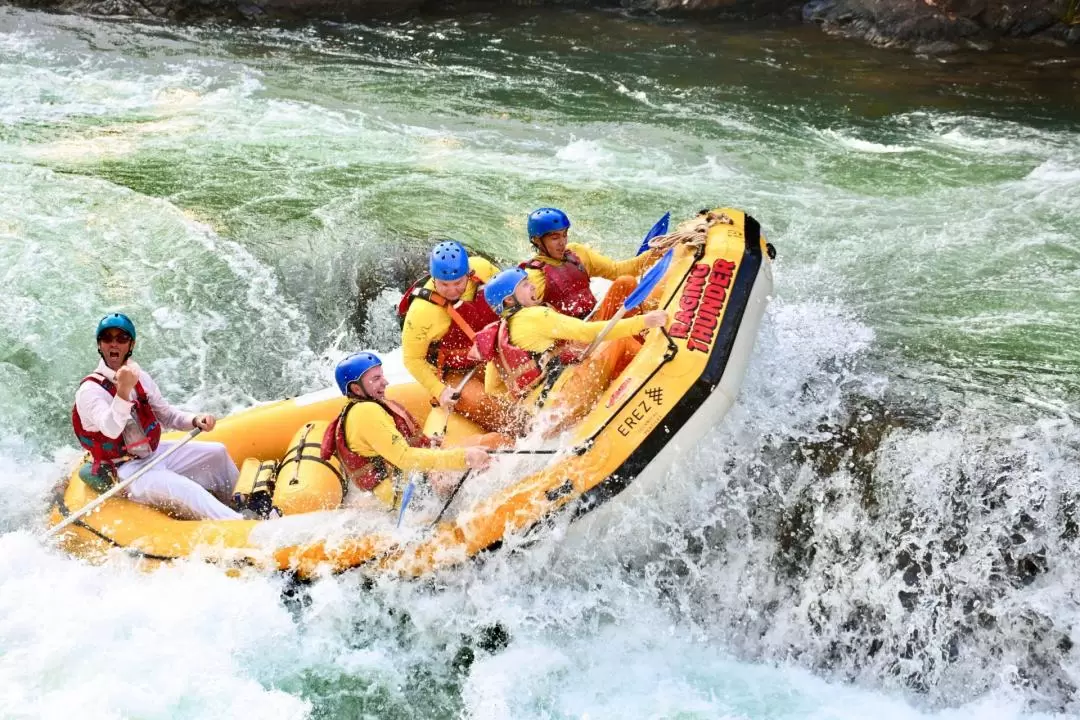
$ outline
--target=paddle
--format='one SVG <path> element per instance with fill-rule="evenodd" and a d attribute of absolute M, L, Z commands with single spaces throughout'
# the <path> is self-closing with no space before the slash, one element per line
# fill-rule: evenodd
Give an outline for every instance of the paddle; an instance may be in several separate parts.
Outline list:
<path fill-rule="evenodd" d="M 454 388 L 451 398 L 451 407 L 458 401 L 465 386 L 481 366 L 478 364 L 471 369 L 463 378 L 459 384 Z M 439 437 L 444 437 L 447 431 L 448 424 L 451 410 L 446 410 L 446 415 L 441 432 L 435 435 Z"/>
<path fill-rule="evenodd" d="M 410 475 L 410 480 L 404 490 L 402 495 L 399 514 L 397 521 L 397 527 L 400 528 L 408 505 L 415 490 L 415 483 Z"/>
<path fill-rule="evenodd" d="M 403 492 L 397 525 L 400 527 L 408 504 L 412 496 L 415 489 L 415 483 L 411 478 Z M 480 367 L 479 364 L 470 370 L 453 390 L 452 397 L 452 402 L 456 402 L 460 397 L 461 393 L 466 385 Z M 441 432 L 434 434 L 433 437 L 445 437 L 447 431 L 451 410 L 446 410 L 446 415 Z"/>
<path fill-rule="evenodd" d="M 670 212 L 667 212 L 658 220 L 645 236 L 641 245 L 636 254 L 640 255 L 650 249 L 649 242 L 654 238 L 660 235 L 666 234 L 668 230 L 670 217 Z"/>
<path fill-rule="evenodd" d="M 95 509 L 109 499 L 130 485 L 201 432 L 198 427 L 189 432 L 173 446 L 156 457 L 137 471 L 129 478 L 118 484 L 82 508 L 51 528 L 45 533 L 44 538 L 49 538 Z"/>
<path fill-rule="evenodd" d="M 628 295 L 621 308 L 618 310 L 584 352 L 580 358 L 583 359 L 593 352 L 615 325 L 629 311 L 640 305 L 648 296 L 659 282 L 671 264 L 674 248 L 667 251 L 658 262 L 653 265 L 645 274 L 633 292 Z"/>
<path fill-rule="evenodd" d="M 430 527 L 437 525 L 439 521 L 448 509 L 466 480 L 472 474 L 472 469 L 469 469 L 455 487 L 444 505 L 432 523 Z"/>
<path fill-rule="evenodd" d="M 660 260 L 651 267 L 642 278 L 635 290 L 627 296 L 622 306 L 602 330 L 582 355 L 582 359 L 591 353 L 609 332 L 614 325 L 629 311 L 640 305 L 654 289 L 669 267 L 673 256 L 673 249 L 669 249 Z M 639 254 L 648 248 L 648 241 L 659 235 L 664 234 L 667 230 L 670 213 L 666 213 L 653 227 L 646 236 Z M 432 528 L 436 525 L 448 509 L 472 471 L 468 470 L 461 479 L 432 523 Z M 475 367 L 463 380 L 455 390 L 455 400 L 476 369 Z M 403 497 L 402 514 L 404 511 L 404 495 Z M 443 433 L 445 434 L 446 424 L 444 424 Z M 449 417 L 447 413 L 447 424 Z"/>

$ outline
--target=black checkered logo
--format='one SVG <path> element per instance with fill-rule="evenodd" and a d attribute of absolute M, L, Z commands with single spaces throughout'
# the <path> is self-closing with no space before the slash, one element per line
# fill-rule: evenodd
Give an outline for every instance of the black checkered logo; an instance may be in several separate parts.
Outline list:
<path fill-rule="evenodd" d="M 657 406 L 662 406 L 663 394 L 662 388 L 658 387 L 646 389 L 645 393 L 653 402 Z"/>

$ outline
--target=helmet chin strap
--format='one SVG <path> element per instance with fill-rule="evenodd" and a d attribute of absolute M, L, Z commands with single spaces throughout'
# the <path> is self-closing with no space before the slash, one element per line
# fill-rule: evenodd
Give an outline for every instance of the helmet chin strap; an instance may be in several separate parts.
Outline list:
<path fill-rule="evenodd" d="M 555 260 L 557 260 L 551 251 L 547 248 L 546 243 L 542 239 L 538 239 L 536 245 L 544 255 Z M 565 260 L 565 251 L 564 256 L 563 260 Z"/>
<path fill-rule="evenodd" d="M 349 384 L 354 384 L 359 387 L 360 391 L 358 392 L 351 392 L 350 390 L 349 396 L 360 400 L 373 400 L 372 396 L 365 389 L 361 377 Z"/>

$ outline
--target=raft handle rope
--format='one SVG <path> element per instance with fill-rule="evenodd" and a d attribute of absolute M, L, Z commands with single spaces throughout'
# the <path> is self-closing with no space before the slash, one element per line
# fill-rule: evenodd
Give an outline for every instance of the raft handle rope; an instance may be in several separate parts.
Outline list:
<path fill-rule="evenodd" d="M 704 246 L 709 230 L 717 224 L 734 225 L 734 220 L 725 213 L 718 213 L 711 211 L 702 211 L 698 216 L 679 225 L 675 231 L 652 238 L 648 243 L 649 247 L 654 250 L 668 249 L 676 244 L 682 244 L 693 247 Z"/>
<path fill-rule="evenodd" d="M 469 469 L 455 487 L 442 508 L 429 527 L 434 528 L 449 508 L 461 488 L 473 471 Z M 488 451 L 492 454 L 513 455 L 554 455 L 563 451 L 558 449 L 536 450 L 529 450 L 496 450 Z M 569 452 L 576 456 L 583 456 L 595 443 L 596 434 L 581 443 L 571 448 Z"/>
<path fill-rule="evenodd" d="M 488 451 L 491 454 L 514 455 L 556 455 L 567 451 L 560 449 L 497 449 Z M 588 438 L 579 444 L 571 447 L 568 452 L 576 456 L 584 455 L 592 446 L 595 440 L 595 433 L 592 437 Z"/>

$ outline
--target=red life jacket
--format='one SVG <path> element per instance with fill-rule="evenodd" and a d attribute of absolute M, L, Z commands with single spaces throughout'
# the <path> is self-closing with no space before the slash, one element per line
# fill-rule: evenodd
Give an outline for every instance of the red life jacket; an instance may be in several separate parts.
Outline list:
<path fill-rule="evenodd" d="M 576 362 L 578 354 L 567 348 L 563 342 L 559 341 L 549 350 L 543 353 L 530 352 L 511 343 L 509 335 L 509 320 L 516 311 L 512 311 L 507 317 L 496 323 L 492 323 L 476 334 L 475 343 L 479 354 L 486 361 L 494 361 L 501 378 L 515 400 L 521 399 L 540 383 L 546 375 L 551 358 L 558 353 L 558 360 L 565 365 Z"/>
<path fill-rule="evenodd" d="M 110 438 L 99 431 L 90 431 L 85 428 L 78 413 L 77 406 L 72 407 L 72 424 L 78 441 L 90 454 L 93 460 L 92 472 L 96 474 L 102 464 L 114 466 L 131 458 L 130 447 L 124 444 L 122 433 L 118 438 Z M 139 444 L 148 443 L 152 453 L 156 450 L 160 442 L 161 428 L 140 380 L 134 387 L 136 397 L 134 404 L 135 417 L 145 437 Z M 118 389 L 114 383 L 97 372 L 84 378 L 80 383 L 93 382 L 105 389 L 114 398 Z"/>
<path fill-rule="evenodd" d="M 399 404 L 389 400 L 383 403 L 372 400 L 351 400 L 345 406 L 337 418 L 331 422 L 324 434 L 319 454 L 324 461 L 336 455 L 341 463 L 346 478 L 363 490 L 370 491 L 396 470 L 381 457 L 360 455 L 351 449 L 347 444 L 346 422 L 349 411 L 357 404 L 363 402 L 375 403 L 389 413 L 397 429 L 412 447 L 431 447 L 431 440 L 423 435 L 418 424 L 408 411 Z"/>
<path fill-rule="evenodd" d="M 470 270 L 469 279 L 476 287 L 473 300 L 454 303 L 430 289 L 423 287 L 430 277 L 421 278 L 406 294 L 399 305 L 398 313 L 403 318 L 414 299 L 420 298 L 445 309 L 452 321 L 449 329 L 443 337 L 429 346 L 428 361 L 441 372 L 448 370 L 467 370 L 477 364 L 467 357 L 477 331 L 498 319 L 484 298 L 483 291 L 484 283 Z"/>
<path fill-rule="evenodd" d="M 566 250 L 563 262 L 556 264 L 543 261 L 539 256 L 521 264 L 522 268 L 543 271 L 545 278 L 544 303 L 553 307 L 561 313 L 581 319 L 587 316 L 598 303 L 590 288 L 590 277 L 583 263 L 575 253 Z"/>

